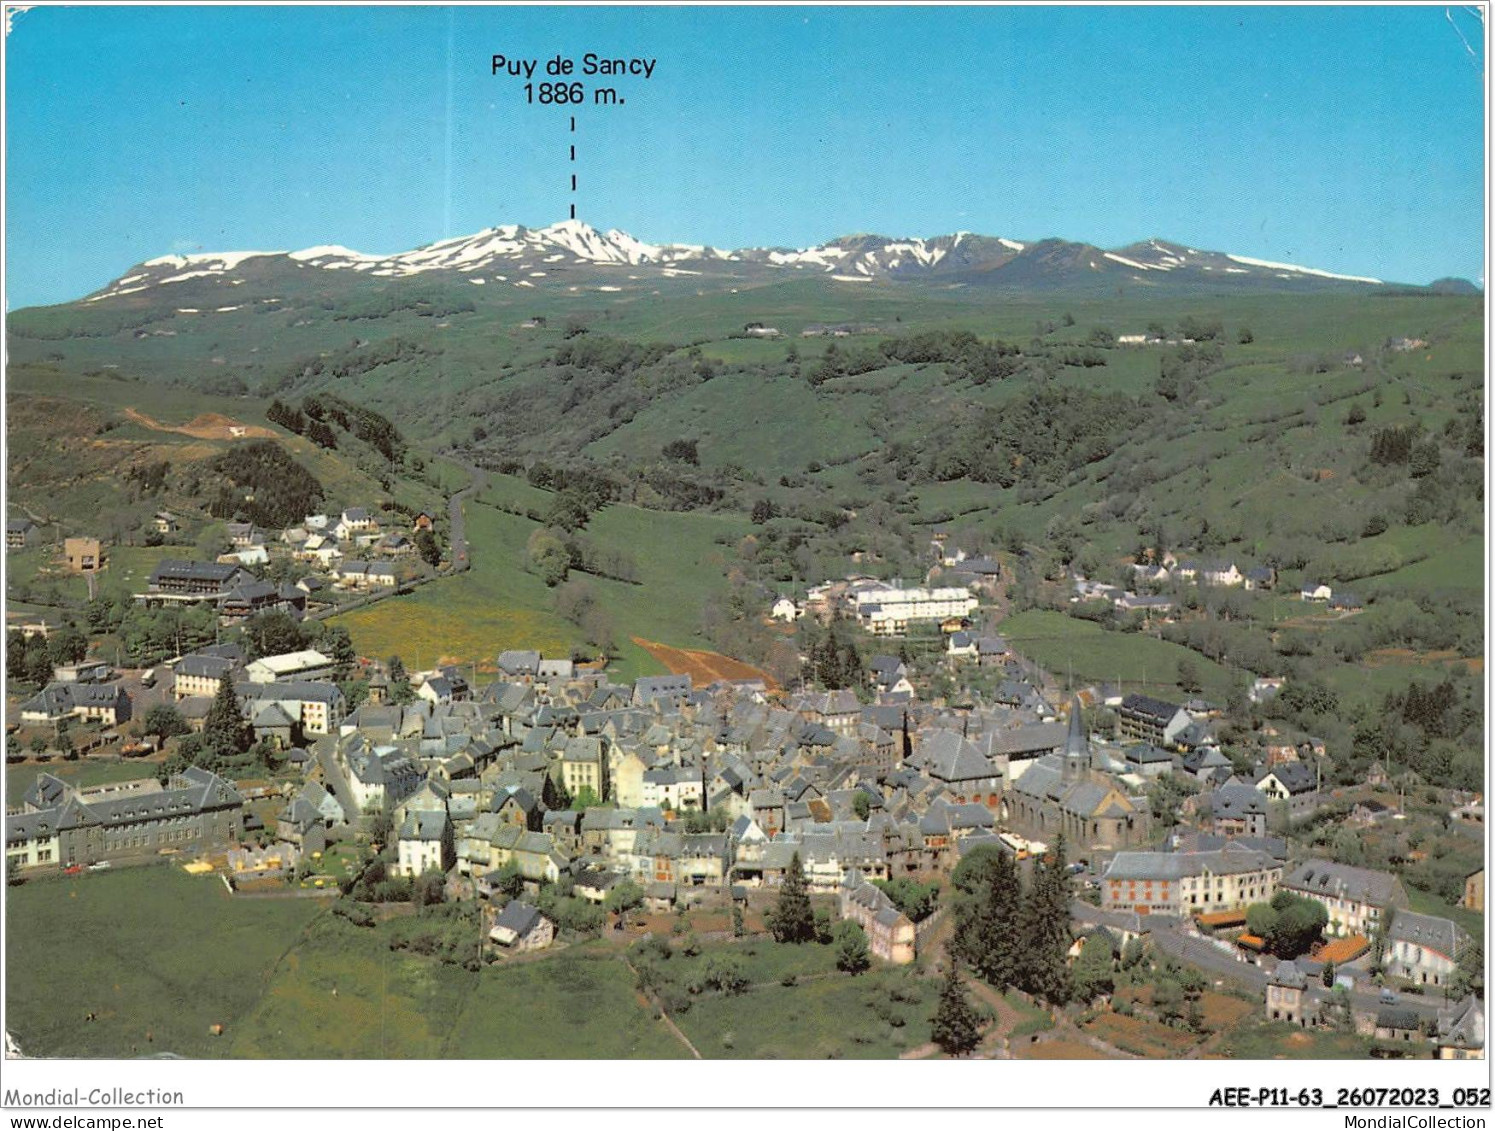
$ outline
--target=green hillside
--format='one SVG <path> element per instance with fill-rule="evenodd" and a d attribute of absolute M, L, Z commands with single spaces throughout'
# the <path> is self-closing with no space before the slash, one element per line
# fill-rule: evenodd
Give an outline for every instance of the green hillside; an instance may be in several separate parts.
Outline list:
<path fill-rule="evenodd" d="M 592 652 L 604 641 L 623 676 L 659 670 L 632 637 L 721 651 L 761 665 L 778 638 L 760 620 L 772 596 L 853 572 L 918 581 L 928 572 L 930 532 L 944 526 L 969 547 L 1017 563 L 1002 597 L 1034 658 L 1065 676 L 1181 690 L 1178 661 L 1215 697 L 1239 691 L 1258 675 L 1286 675 L 1331 686 L 1341 699 L 1331 716 L 1304 721 L 1362 759 L 1375 745 L 1355 728 L 1364 711 L 1483 652 L 1483 296 L 1410 291 L 1297 293 L 1121 290 L 1017 295 L 930 284 L 847 286 L 817 277 L 743 281 L 735 290 L 676 278 L 615 296 L 557 285 L 524 292 L 425 280 L 356 279 L 325 271 L 316 278 L 247 276 L 221 314 L 223 282 L 206 279 L 97 304 L 18 312 L 11 325 L 11 494 L 20 508 L 69 528 L 124 534 L 165 504 L 200 525 L 208 520 L 189 473 L 231 445 L 194 427 L 224 419 L 268 430 L 338 503 L 387 498 L 432 510 L 462 477 L 443 452 L 496 473 L 483 496 L 467 503 L 473 569 L 343 618 L 362 653 L 481 663 L 507 646 Z M 1152 550 L 1276 569 L 1276 594 L 1171 589 L 1182 613 L 1148 640 L 1119 614 L 1108 627 L 1067 617 L 1066 573 L 1129 586 L 1137 553 Z M 272 396 L 294 411 L 328 395 L 385 414 L 409 449 L 398 463 L 349 438 L 332 453 L 264 419 Z M 1294 600 L 1305 578 L 1360 596 L 1361 608 L 1332 615 Z M 531 542 L 571 559 L 566 583 L 546 585 Z M 159 491 L 142 490 L 131 470 L 158 460 L 174 468 Z M 34 582 L 42 566 L 19 555 L 14 575 Z M 1117 338 L 1147 334 L 1173 344 L 1118 345 Z M 781 331 L 775 340 L 747 337 L 753 323 Z"/>
<path fill-rule="evenodd" d="M 573 647 L 590 654 L 582 629 L 555 612 L 555 593 L 527 563 L 526 542 L 542 523 L 511 511 L 549 508 L 554 496 L 508 476 L 495 476 L 489 489 L 464 508 L 473 549 L 473 569 L 467 574 L 435 581 L 410 593 L 334 619 L 349 628 L 356 648 L 363 654 L 381 657 L 398 653 L 408 663 L 489 663 L 504 648 L 536 648 L 551 654 L 567 654 Z M 596 513 L 583 534 L 600 551 L 620 554 L 635 567 L 636 580 L 626 581 L 574 571 L 570 582 L 587 587 L 605 613 L 615 645 L 619 678 L 663 672 L 663 667 L 631 639 L 636 636 L 684 648 L 711 648 L 701 631 L 701 612 L 708 598 L 723 585 L 726 561 L 723 550 L 745 532 L 747 523 L 729 516 L 649 512 L 633 506 L 615 505 Z"/>

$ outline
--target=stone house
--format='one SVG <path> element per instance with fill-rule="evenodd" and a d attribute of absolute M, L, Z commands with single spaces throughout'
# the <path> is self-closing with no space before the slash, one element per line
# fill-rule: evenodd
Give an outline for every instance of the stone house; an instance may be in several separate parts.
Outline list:
<path fill-rule="evenodd" d="M 840 918 L 858 923 L 866 935 L 871 953 L 884 961 L 900 965 L 912 963 L 916 956 L 916 928 L 912 921 L 895 906 L 885 892 L 872 883 L 865 880 L 858 870 L 847 871 L 839 893 Z"/>

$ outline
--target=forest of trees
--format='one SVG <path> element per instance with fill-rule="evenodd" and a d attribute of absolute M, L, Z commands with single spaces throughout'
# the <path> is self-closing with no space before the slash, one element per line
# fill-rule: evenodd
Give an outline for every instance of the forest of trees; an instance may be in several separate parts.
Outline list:
<path fill-rule="evenodd" d="M 1071 389 L 1042 389 L 1013 403 L 979 409 L 953 424 L 946 439 L 921 459 L 930 477 L 942 481 L 963 478 L 1010 487 L 1019 482 L 1050 478 L 1109 456 L 1127 431 L 1139 424 L 1144 414 L 1138 403 L 1122 394 L 1103 394 Z M 906 459 L 915 453 L 899 450 L 894 458 Z"/>
<path fill-rule="evenodd" d="M 615 377 L 625 376 L 641 368 L 655 364 L 682 347 L 667 343 L 637 343 L 599 334 L 584 334 L 565 341 L 558 347 L 554 356 L 554 364 L 604 372 Z"/>
<path fill-rule="evenodd" d="M 978 385 L 1011 377 L 1021 369 L 1021 352 L 1017 346 L 1000 340 L 984 341 L 968 330 L 931 330 L 887 339 L 878 344 L 844 350 L 833 341 L 829 344 L 821 359 L 805 376 L 811 385 L 818 385 L 830 379 L 869 372 L 894 364 L 945 364 L 950 375 L 967 379 Z"/>
<path fill-rule="evenodd" d="M 325 496 L 319 481 L 274 441 L 260 440 L 236 446 L 209 461 L 207 469 L 223 480 L 209 496 L 208 511 L 216 518 L 247 521 L 266 527 L 284 527 L 315 511 Z"/>
<path fill-rule="evenodd" d="M 401 363 L 411 364 L 424 363 L 440 355 L 442 349 L 408 338 L 396 336 L 376 342 L 364 344 L 354 343 L 323 355 L 319 354 L 298 359 L 274 370 L 260 384 L 261 395 L 272 395 L 298 386 L 320 377 L 329 377 L 338 380 L 356 378 L 386 365 Z"/>
<path fill-rule="evenodd" d="M 980 847 L 964 857 L 950 878 L 955 891 L 955 932 L 950 944 L 952 954 L 998 990 L 1012 985 L 1057 1006 L 1069 1001 L 1073 990 L 1068 962 L 1070 884 L 1062 835 L 1057 840 L 1050 855 L 1032 860 L 1030 880 L 1023 884 L 1015 862 L 1003 849 Z"/>

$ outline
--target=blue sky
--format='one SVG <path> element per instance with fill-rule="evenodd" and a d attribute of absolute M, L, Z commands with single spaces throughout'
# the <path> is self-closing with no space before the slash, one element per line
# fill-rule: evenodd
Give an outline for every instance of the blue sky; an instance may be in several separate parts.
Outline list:
<path fill-rule="evenodd" d="M 1354 8 L 115 8 L 39 8 L 19 16 L 7 41 L 7 302 L 11 308 L 78 297 L 144 259 L 172 251 L 296 248 L 331 243 L 385 253 L 502 223 L 545 224 L 564 217 L 570 202 L 566 109 L 524 105 L 521 80 L 490 75 L 490 55 L 656 57 L 654 77 L 612 79 L 627 105 L 585 108 L 577 115 L 577 217 L 654 241 L 803 246 L 855 231 L 927 236 L 961 229 L 1022 239 L 1058 236 L 1114 247 L 1145 237 L 1417 284 L 1448 274 L 1483 279 L 1483 27 L 1468 10 L 1438 7 Z"/>

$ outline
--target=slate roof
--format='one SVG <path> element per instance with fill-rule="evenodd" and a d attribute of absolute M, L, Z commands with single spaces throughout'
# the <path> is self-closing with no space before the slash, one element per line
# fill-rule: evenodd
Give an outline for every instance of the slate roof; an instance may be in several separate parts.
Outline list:
<path fill-rule="evenodd" d="M 1417 1011 L 1407 1008 L 1383 1008 L 1376 1013 L 1376 1027 L 1395 1030 L 1417 1030 L 1420 1026 L 1420 1018 Z"/>
<path fill-rule="evenodd" d="M 254 700 L 308 701 L 332 705 L 343 700 L 342 691 L 334 684 L 325 682 L 288 680 L 263 683 L 237 683 L 235 689 L 241 699 Z"/>
<path fill-rule="evenodd" d="M 502 928 L 513 932 L 519 938 L 525 937 L 537 926 L 543 917 L 537 908 L 517 900 L 511 900 L 498 915 L 495 921 L 495 929 Z"/>
<path fill-rule="evenodd" d="M 1237 819 L 1255 815 L 1266 816 L 1268 809 L 1268 803 L 1266 797 L 1254 787 L 1239 785 L 1225 785 L 1212 793 L 1209 798 L 1212 815 L 1216 818 Z"/>
<path fill-rule="evenodd" d="M 996 778 L 1001 776 L 996 766 L 969 740 L 950 730 L 940 730 L 918 744 L 912 761 L 931 777 L 947 782 L 954 782 Z"/>
<path fill-rule="evenodd" d="M 1229 845 L 1252 849 L 1264 853 L 1279 862 L 1285 862 L 1288 855 L 1287 840 L 1278 836 L 1239 836 L 1229 837 L 1222 835 L 1203 833 L 1189 835 L 1178 847 L 1177 851 L 1195 851 L 1199 852 L 1218 851 Z"/>
<path fill-rule="evenodd" d="M 994 829 L 995 821 L 990 811 L 984 806 L 972 803 L 952 804 L 942 801 L 935 801 L 919 821 L 919 830 L 926 835 L 959 834 Z"/>
<path fill-rule="evenodd" d="M 281 591 L 277 586 L 267 581 L 252 579 L 238 584 L 224 595 L 224 604 L 249 604 L 273 596 L 281 596 Z"/>
<path fill-rule="evenodd" d="M 1389 933 L 1391 939 L 1430 949 L 1451 960 L 1457 961 L 1462 950 L 1461 943 L 1469 937 L 1452 921 L 1445 918 L 1426 915 L 1399 909 L 1392 922 Z"/>
<path fill-rule="evenodd" d="M 988 740 L 991 754 L 1013 755 L 1055 752 L 1063 748 L 1066 740 L 1067 729 L 1064 723 L 1030 723 L 991 732 Z"/>
<path fill-rule="evenodd" d="M 1144 766 L 1173 761 L 1170 753 L 1148 743 L 1139 743 L 1126 748 L 1125 757 L 1127 762 Z"/>
<path fill-rule="evenodd" d="M 1084 730 L 1082 709 L 1078 696 L 1072 697 L 1067 723 L 1064 753 L 1066 758 L 1077 758 L 1089 761 L 1089 743 Z"/>
<path fill-rule="evenodd" d="M 448 823 L 447 814 L 443 811 L 429 811 L 424 810 L 410 812 L 401 827 L 399 834 L 400 840 L 416 840 L 428 842 L 439 841 L 444 837 Z"/>
<path fill-rule="evenodd" d="M 1224 768 L 1229 768 L 1233 765 L 1228 758 L 1215 747 L 1200 747 L 1193 750 L 1182 759 L 1182 768 L 1200 777 L 1209 771 Z"/>
<path fill-rule="evenodd" d="M 1278 986 L 1301 989 L 1307 989 L 1307 977 L 1292 960 L 1284 960 L 1279 962 L 1270 979 L 1270 984 Z"/>
<path fill-rule="evenodd" d="M 242 567 L 234 562 L 222 564 L 180 559 L 161 559 L 153 570 L 148 581 L 150 588 L 156 588 L 164 581 L 187 581 L 206 582 L 221 585 L 243 572 Z"/>
<path fill-rule="evenodd" d="M 1378 907 L 1406 905 L 1406 895 L 1399 878 L 1388 873 L 1344 865 L 1319 859 L 1312 859 L 1285 875 L 1280 886 L 1313 895 L 1349 899 Z"/>
<path fill-rule="evenodd" d="M 582 816 L 581 811 L 569 810 L 546 811 L 542 817 L 542 829 L 547 832 L 555 830 L 565 830 L 575 834 L 579 829 Z"/>
<path fill-rule="evenodd" d="M 982 576 L 996 576 L 1000 574 L 1000 565 L 995 561 L 986 557 L 975 557 L 961 561 L 952 571 L 956 573 L 967 573 Z"/>
<path fill-rule="evenodd" d="M 602 761 L 602 751 L 600 739 L 590 736 L 578 736 L 569 740 L 562 751 L 562 761 L 577 763 L 596 763 Z"/>
<path fill-rule="evenodd" d="M 1440 1011 L 1438 1019 L 1439 1044 L 1466 1049 L 1483 1049 L 1485 1042 L 1485 1019 L 1483 1003 L 1472 994 L 1449 1009 Z"/>
<path fill-rule="evenodd" d="M 584 868 L 575 875 L 575 886 L 605 892 L 616 885 L 622 878 L 619 874 L 604 868 Z"/>
<path fill-rule="evenodd" d="M 92 800 L 86 803 L 70 792 L 59 807 L 35 813 L 6 816 L 7 841 L 12 840 L 15 829 L 43 831 L 100 825 L 115 826 L 128 824 L 134 821 L 189 815 L 208 810 L 242 807 L 243 799 L 231 783 L 211 772 L 197 767 L 189 767 L 169 780 L 168 788 L 159 791 Z"/>
<path fill-rule="evenodd" d="M 232 671 L 236 664 L 234 660 L 222 657 L 200 654 L 191 654 L 180 658 L 174 669 L 178 676 L 184 675 L 209 679 L 218 679 L 227 672 Z"/>
<path fill-rule="evenodd" d="M 659 698 L 666 698 L 688 694 L 692 689 L 693 684 L 690 675 L 644 676 L 635 681 L 632 702 L 636 704 L 647 703 Z"/>
<path fill-rule="evenodd" d="M 1119 707 L 1120 713 L 1138 715 L 1161 726 L 1166 725 L 1182 709 L 1174 704 L 1148 696 L 1130 693 L 1122 701 Z"/>
<path fill-rule="evenodd" d="M 5 840 L 8 845 L 22 843 L 35 839 L 49 839 L 59 830 L 59 808 L 48 808 L 35 812 L 7 814 L 4 819 Z"/>
<path fill-rule="evenodd" d="M 1258 784 L 1273 775 L 1291 795 L 1296 796 L 1311 792 L 1317 788 L 1317 774 L 1313 767 L 1303 761 L 1280 763 L 1262 774 L 1257 780 Z"/>
<path fill-rule="evenodd" d="M 79 707 L 104 708 L 118 705 L 122 699 L 128 699 L 122 684 L 56 683 L 47 686 L 40 692 L 22 704 L 21 711 L 43 713 L 49 718 L 70 713 Z"/>
<path fill-rule="evenodd" d="M 681 835 L 679 852 L 681 857 L 712 858 L 723 858 L 727 855 L 728 837 L 724 834 L 704 833 L 698 834 L 685 833 Z"/>
<path fill-rule="evenodd" d="M 67 795 L 69 789 L 64 781 L 48 773 L 39 772 L 34 783 L 23 793 L 22 804 L 39 809 L 54 807 L 61 804 Z"/>
<path fill-rule="evenodd" d="M 1174 880 L 1202 875 L 1207 871 L 1212 875 L 1227 875 L 1273 869 L 1279 865 L 1269 856 L 1251 849 L 1229 848 L 1216 852 L 1175 853 L 1159 852 L 1117 852 L 1103 876 L 1108 880 Z"/>
<path fill-rule="evenodd" d="M 515 650 L 508 650 L 501 653 L 497 659 L 497 665 L 502 672 L 509 675 L 524 674 L 532 674 L 537 673 L 541 659 L 539 651 Z"/>
<path fill-rule="evenodd" d="M 1172 598 L 1162 595 L 1137 595 L 1129 594 L 1122 597 L 1121 601 L 1124 608 L 1134 609 L 1139 608 L 1153 608 L 1165 610 L 1173 607 L 1174 603 Z"/>
<path fill-rule="evenodd" d="M 293 726 L 296 721 L 277 703 L 271 702 L 266 704 L 254 714 L 250 724 L 255 728 L 287 728 Z"/>
<path fill-rule="evenodd" d="M 828 692 L 821 696 L 815 697 L 809 705 L 809 710 L 822 715 L 840 715 L 857 713 L 860 709 L 860 705 L 853 691 L 843 689 Z"/>

